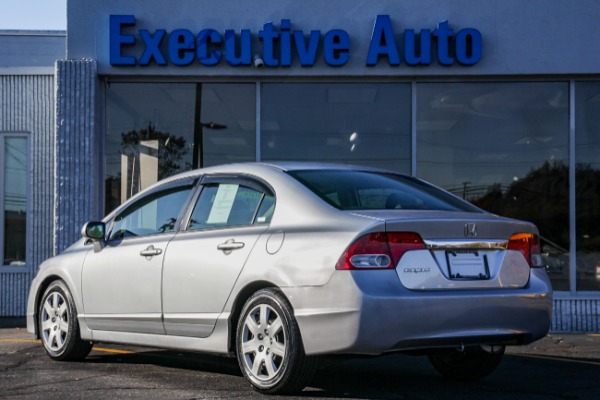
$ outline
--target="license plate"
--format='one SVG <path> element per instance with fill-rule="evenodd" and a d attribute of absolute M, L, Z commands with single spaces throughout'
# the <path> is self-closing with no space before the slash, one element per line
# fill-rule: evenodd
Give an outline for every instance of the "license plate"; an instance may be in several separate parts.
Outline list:
<path fill-rule="evenodd" d="M 450 279 L 475 279 L 482 280 L 489 279 L 490 275 L 488 263 L 486 255 L 479 251 L 472 251 L 468 250 L 454 251 L 446 251 L 446 257 Z"/>

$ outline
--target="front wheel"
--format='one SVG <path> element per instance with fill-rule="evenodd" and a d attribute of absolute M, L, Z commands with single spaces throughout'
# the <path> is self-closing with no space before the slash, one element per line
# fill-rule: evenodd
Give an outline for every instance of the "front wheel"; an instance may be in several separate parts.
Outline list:
<path fill-rule="evenodd" d="M 492 373 L 498 366 L 502 360 L 504 353 L 504 346 L 487 346 L 492 350 L 486 351 L 481 348 L 468 348 L 463 351 L 455 350 L 449 350 L 442 352 L 429 355 L 429 360 L 434 367 L 442 376 L 453 379 L 465 381 L 472 381 L 481 379 Z"/>
<path fill-rule="evenodd" d="M 264 289 L 257 292 L 247 300 L 243 308 L 237 325 L 236 346 L 237 359 L 243 374 L 256 390 L 266 394 L 287 393 L 302 390 L 310 380 L 314 372 L 315 364 L 313 359 L 305 355 L 299 329 L 293 315 L 292 309 L 282 293 L 275 289 Z"/>
<path fill-rule="evenodd" d="M 52 359 L 62 361 L 76 361 L 84 359 L 90 352 L 92 347 L 92 342 L 81 340 L 77 318 L 77 313 L 71 293 L 65 283 L 61 279 L 51 283 L 43 294 L 38 313 L 40 334 L 45 351 Z"/>

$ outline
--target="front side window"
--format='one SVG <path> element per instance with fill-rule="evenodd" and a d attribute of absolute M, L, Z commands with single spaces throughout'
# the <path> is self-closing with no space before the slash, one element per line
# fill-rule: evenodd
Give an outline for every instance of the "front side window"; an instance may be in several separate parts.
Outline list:
<path fill-rule="evenodd" d="M 373 210 L 394 209 L 417 210 L 436 210 L 480 212 L 477 208 L 431 185 L 411 177 L 388 173 L 380 173 L 364 171 L 332 170 L 308 170 L 304 171 L 292 171 L 288 173 L 298 180 L 328 203 L 341 210 Z"/>
<path fill-rule="evenodd" d="M 183 206 L 192 189 L 192 186 L 185 186 L 171 189 L 152 194 L 140 200 L 133 204 L 115 218 L 110 235 L 110 240 L 117 240 L 129 237 L 153 235 L 158 234 L 172 232 L 174 231 L 176 222 Z"/>
<path fill-rule="evenodd" d="M 209 184 L 204 187 L 195 206 L 187 230 L 197 230 L 222 227 L 269 223 L 274 209 L 274 196 L 236 183 L 220 183 L 218 184 Z"/>
<path fill-rule="evenodd" d="M 26 260 L 28 192 L 29 183 L 28 176 L 29 155 L 28 140 L 25 135 L 0 135 L 0 152 L 2 156 L 2 162 L 0 166 L 0 172 L 3 184 L 0 188 L 0 207 L 1 213 L 0 235 L 3 239 L 1 250 L 2 258 L 2 265 L 11 266 L 26 266 Z"/>

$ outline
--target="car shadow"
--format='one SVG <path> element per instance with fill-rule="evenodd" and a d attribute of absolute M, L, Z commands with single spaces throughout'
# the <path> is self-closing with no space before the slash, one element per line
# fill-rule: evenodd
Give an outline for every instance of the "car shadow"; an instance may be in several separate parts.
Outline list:
<path fill-rule="evenodd" d="M 483 398 L 489 399 L 544 398 L 600 399 L 600 384 L 597 377 L 600 372 L 599 360 L 546 358 L 526 355 L 506 355 L 500 367 L 490 376 L 480 381 L 464 382 L 445 379 L 435 371 L 426 358 L 399 354 L 378 357 L 337 360 L 324 359 L 311 382 L 302 392 L 284 397 L 289 399 L 334 398 L 371 399 L 375 400 L 436 398 L 451 399 Z M 156 350 L 129 354 L 103 354 L 95 352 L 85 360 L 90 363 L 135 364 L 150 364 L 162 367 L 214 373 L 242 378 L 236 359 L 232 358 L 192 353 Z"/>
<path fill-rule="evenodd" d="M 168 368 L 191 370 L 236 376 L 242 376 L 240 369 L 235 358 L 202 354 L 198 353 L 182 352 L 163 350 L 151 350 L 125 354 L 106 354 L 98 352 L 94 352 L 86 358 L 85 362 L 90 363 L 126 364 L 145 365 L 153 365 Z"/>

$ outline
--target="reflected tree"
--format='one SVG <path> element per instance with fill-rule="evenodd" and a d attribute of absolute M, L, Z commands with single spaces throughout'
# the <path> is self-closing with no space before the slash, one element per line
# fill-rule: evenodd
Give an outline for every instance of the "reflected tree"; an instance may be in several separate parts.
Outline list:
<path fill-rule="evenodd" d="M 523 178 L 510 184 L 505 191 L 498 183 L 491 185 L 483 196 L 471 200 L 474 204 L 490 212 L 507 217 L 531 221 L 537 225 L 542 236 L 547 237 L 561 246 L 568 248 L 569 239 L 568 174 L 568 167 L 565 163 L 558 161 L 547 161 L 540 167 L 532 170 Z"/>
<path fill-rule="evenodd" d="M 189 151 L 186 145 L 186 141 L 184 137 L 171 135 L 170 133 L 156 130 L 152 124 L 149 124 L 147 128 L 143 128 L 139 130 L 134 130 L 121 134 L 122 139 L 121 144 L 121 154 L 134 157 L 140 154 L 141 148 L 143 143 L 149 141 L 156 141 L 158 145 L 158 149 L 154 155 L 158 158 L 158 180 L 162 179 L 180 172 L 191 169 L 191 162 L 184 160 Z M 139 164 L 139 156 L 137 158 Z"/>
<path fill-rule="evenodd" d="M 476 205 L 488 211 L 503 216 L 531 221 L 537 225 L 541 234 L 565 248 L 569 248 L 569 174 L 568 167 L 564 162 L 548 161 L 539 168 L 531 170 L 525 177 L 511 184 L 503 190 L 500 184 L 496 183 L 488 187 L 487 191 L 483 196 L 470 200 Z M 583 250 L 596 251 L 600 246 L 600 182 L 600 170 L 592 168 L 589 164 L 577 164 L 576 169 L 577 190 L 576 195 L 577 217 L 577 231 L 582 233 L 577 239 L 577 245 L 578 251 Z"/>
<path fill-rule="evenodd" d="M 144 154 L 157 160 L 156 175 L 151 177 L 151 181 L 157 181 L 181 172 L 192 169 L 191 158 L 188 154 L 189 150 L 187 141 L 184 137 L 157 130 L 154 125 L 150 124 L 145 128 L 125 132 L 121 134 L 120 154 L 125 157 L 127 165 L 122 167 L 121 172 L 115 176 L 108 176 L 105 182 L 106 204 L 108 211 L 115 208 L 122 203 L 122 187 L 126 187 L 128 197 L 136 193 L 142 188 L 141 184 L 142 174 L 141 155 Z M 122 185 L 122 179 L 126 179 L 126 185 Z M 127 176 L 122 175 L 126 172 Z"/>

